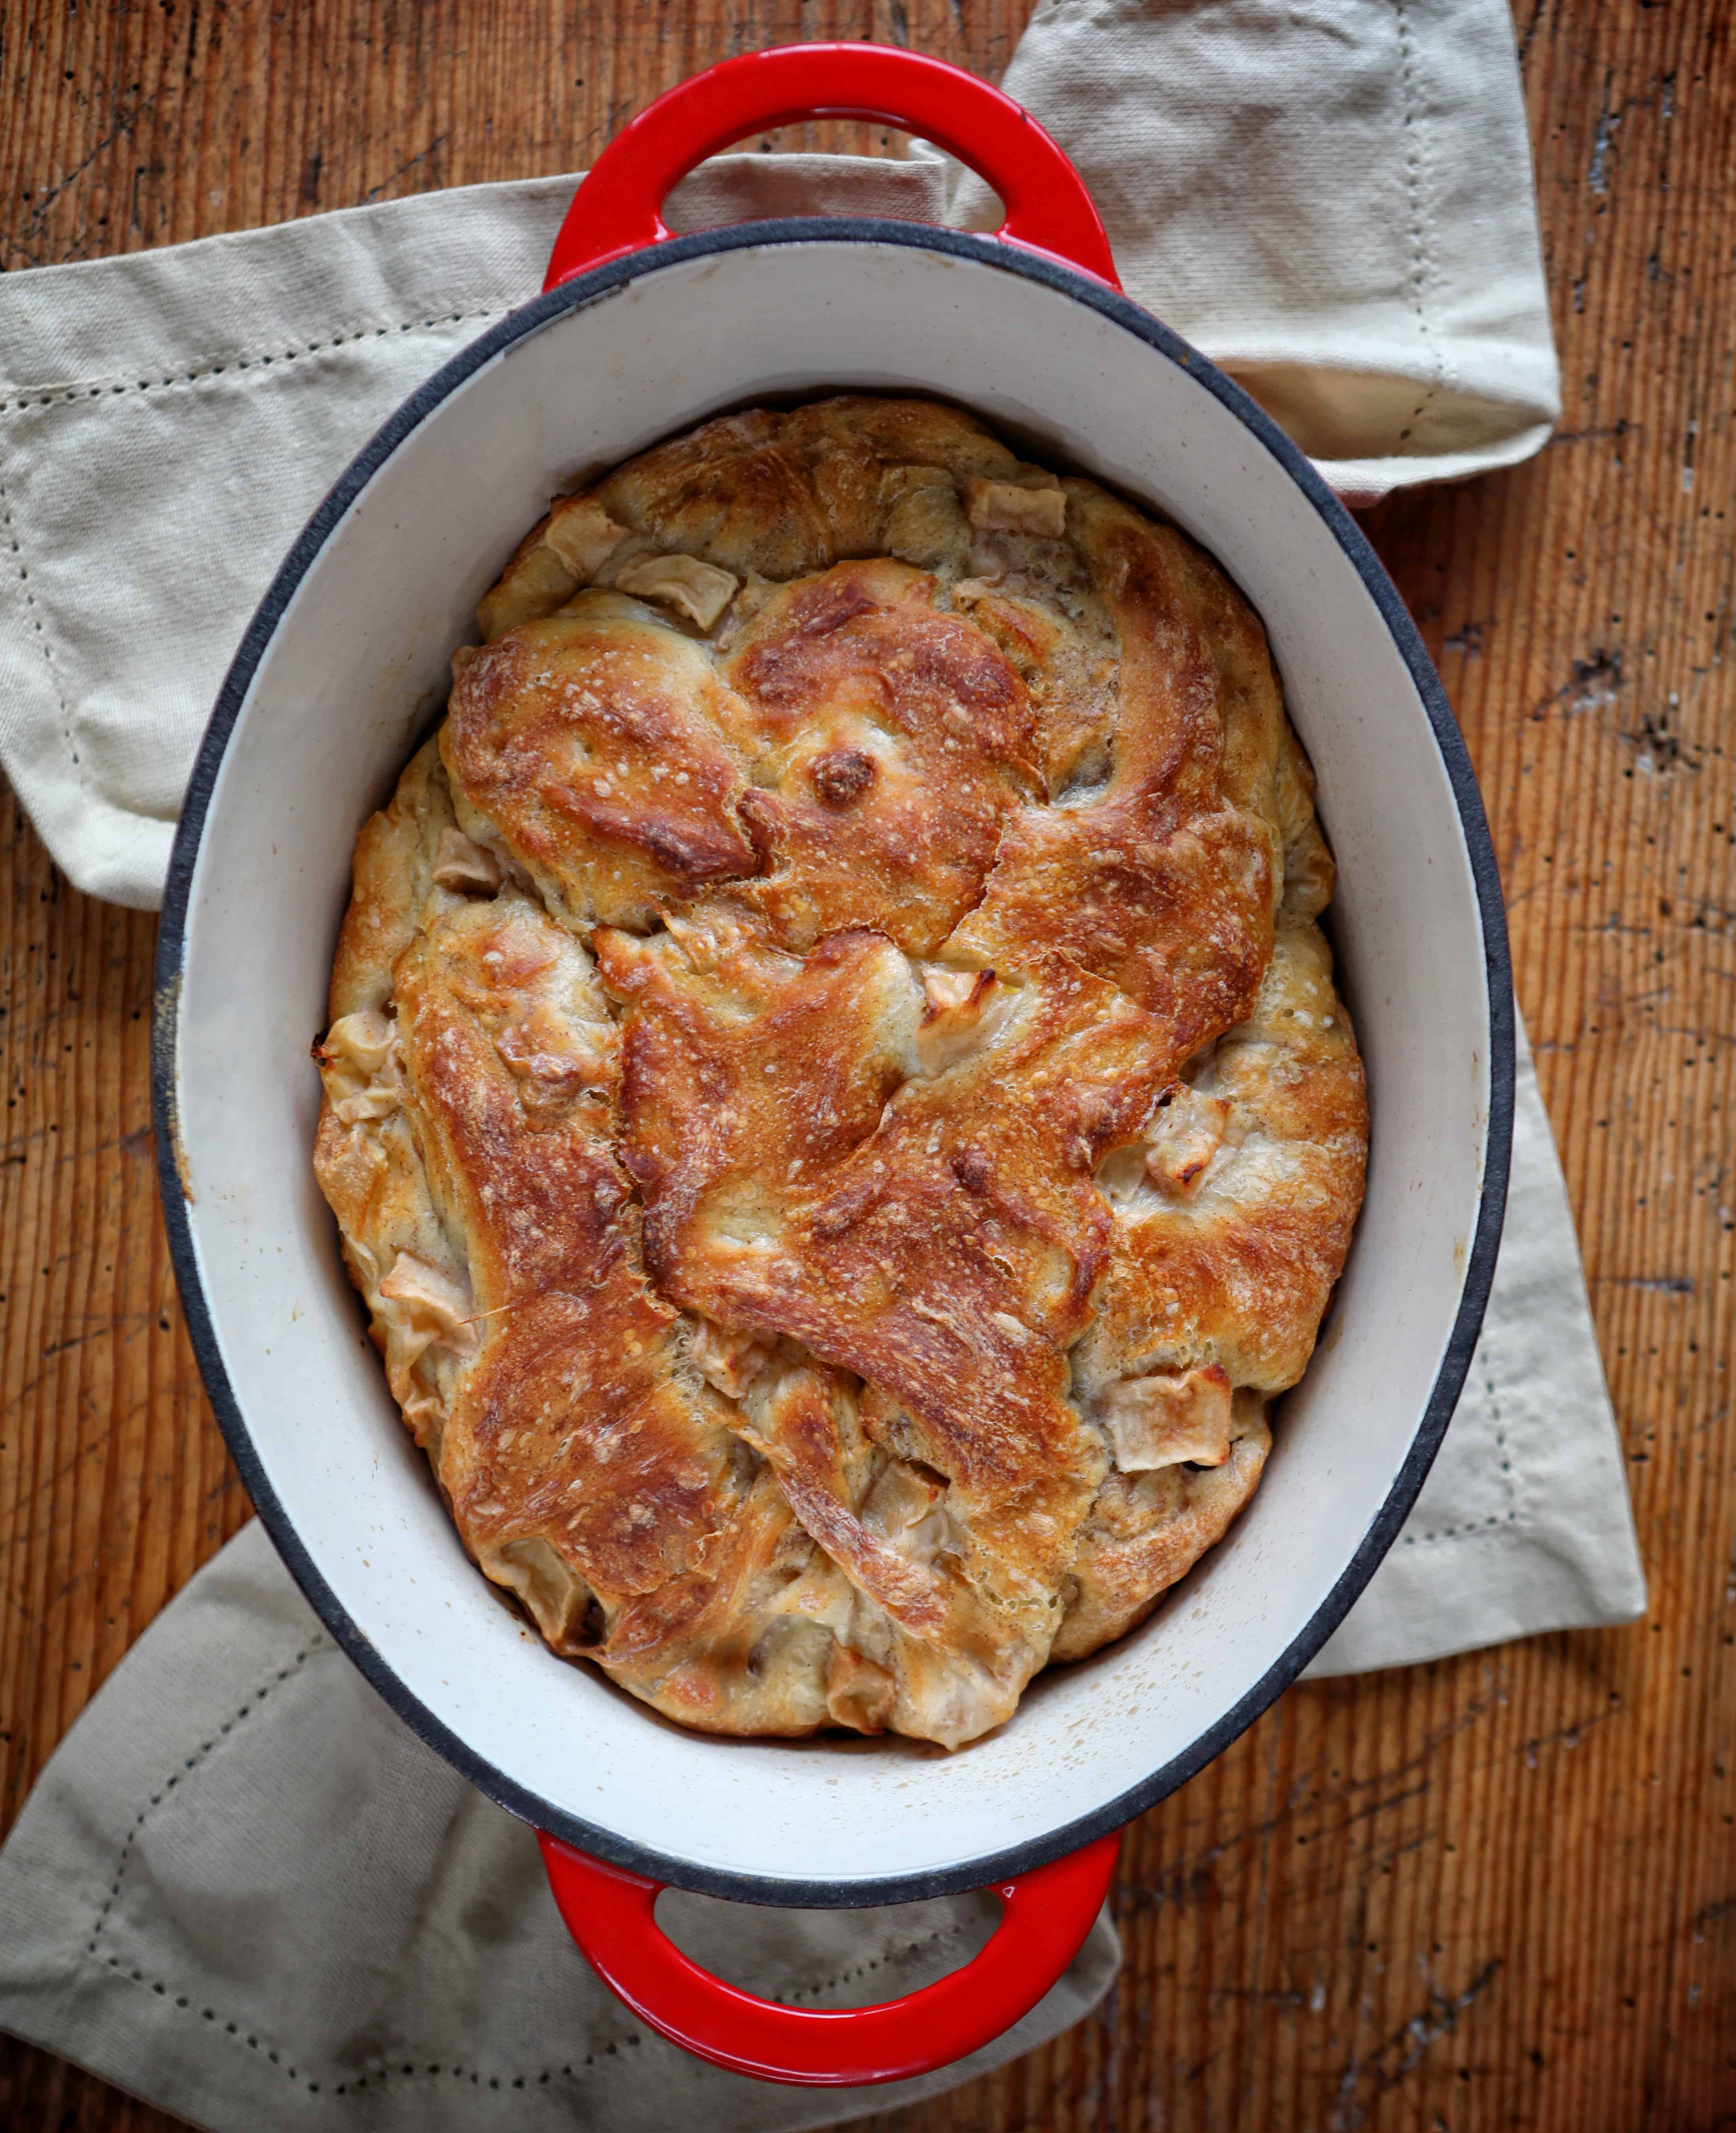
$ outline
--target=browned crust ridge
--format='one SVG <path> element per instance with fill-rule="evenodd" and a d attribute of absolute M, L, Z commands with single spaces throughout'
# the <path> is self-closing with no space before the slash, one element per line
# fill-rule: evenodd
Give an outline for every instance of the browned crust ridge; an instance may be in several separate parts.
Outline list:
<path fill-rule="evenodd" d="M 448 717 L 362 832 L 333 976 L 315 1163 L 405 1421 L 426 1450 L 464 1546 L 562 1654 L 586 1659 L 669 1717 L 724 1734 L 894 1730 L 956 1747 L 1007 1719 L 1033 1673 L 1122 1635 L 1223 1535 L 1257 1486 L 1271 1442 L 1266 1408 L 1306 1368 L 1360 1206 L 1368 1134 L 1363 1074 L 1319 921 L 1333 873 L 1262 627 L 1224 574 L 1186 539 L 1094 485 L 1022 462 L 972 417 L 929 402 L 849 397 L 713 421 L 551 505 L 478 611 L 483 644 L 458 652 Z"/>

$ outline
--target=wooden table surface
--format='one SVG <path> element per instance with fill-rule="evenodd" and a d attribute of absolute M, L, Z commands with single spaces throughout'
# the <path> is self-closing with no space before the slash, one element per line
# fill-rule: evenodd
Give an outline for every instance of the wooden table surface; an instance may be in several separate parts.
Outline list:
<path fill-rule="evenodd" d="M 1520 0 L 1517 22 L 1566 406 L 1544 453 L 1512 473 L 1389 502 L 1370 527 L 1440 667 L 1482 778 L 1509 903 L 1517 985 L 1565 1162 L 1652 1584 L 1652 1614 L 1635 1628 L 1548 1636 L 1436 1665 L 1294 1689 L 1229 1753 L 1128 1832 L 1118 1890 L 1126 1967 L 1101 2013 L 1052 2046 L 949 2097 L 875 2121 L 881 2133 L 1390 2129 L 1705 2129 L 1736 2123 L 1736 1429 L 1730 1422 L 1731 1268 L 1736 1252 L 1736 840 L 1732 669 L 1736 52 L 1717 0 Z M 0 12 L 0 264 L 8 270 L 159 244 L 436 186 L 575 167 L 652 94 L 726 52 L 813 36 L 904 41 L 997 75 L 1022 23 L 1026 0 L 761 0 L 731 16 L 714 0 L 617 0 L 564 10 L 513 0 L 75 7 L 22 0 Z M 147 1065 L 153 921 L 73 893 L 8 797 L 0 982 L 8 1116 L 0 1183 L 0 1823 L 132 1638 L 249 1513 L 201 1393 L 179 1313 L 152 1183 Z M 156 2131 L 173 2121 L 41 2052 L 0 2042 L 0 2127 Z M 823 144 L 883 148 L 863 129 L 834 128 Z"/>

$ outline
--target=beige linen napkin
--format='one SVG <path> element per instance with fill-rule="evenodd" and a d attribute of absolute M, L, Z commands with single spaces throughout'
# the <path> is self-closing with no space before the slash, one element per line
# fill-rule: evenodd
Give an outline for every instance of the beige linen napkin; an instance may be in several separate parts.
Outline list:
<path fill-rule="evenodd" d="M 1087 2015 L 1114 1977 L 1118 1951 L 1113 1926 L 1100 1917 L 1068 1972 L 1032 2015 L 974 2058 L 913 2082 L 830 2092 L 775 2087 L 706 2067 L 643 2028 L 591 1972 L 559 1921 L 531 1832 L 475 1792 L 378 1700 L 305 1606 L 257 1523 L 245 1529 L 170 1606 L 108 1683 L 48 1765 L 0 1860 L 0 2024 L 218 2133 L 287 2128 L 369 2133 L 791 2133 L 934 2093 L 1032 2048 Z M 889 1998 L 931 1982 L 976 1952 L 997 1916 L 993 1899 L 968 1897 L 863 1911 L 783 1912 L 672 1894 L 661 1900 L 659 1919 L 694 1958 L 745 1988 L 790 2004 L 824 2006 Z"/>
<path fill-rule="evenodd" d="M 281 2123 L 390 2127 L 808 2126 L 897 2095 L 814 2099 L 699 2069 L 650 2039 L 628 2045 L 621 2015 L 561 1939 L 524 1832 L 479 1800 L 382 1711 L 320 1633 L 257 1528 L 233 1543 L 131 1654 L 52 1763 L 0 1861 L 0 2021 L 223 2133 Z M 0 760 L 60 864 L 79 887 L 137 907 L 156 905 L 190 759 L 243 624 L 296 532 L 355 449 L 445 357 L 536 289 L 575 180 L 565 176 L 431 195 L 163 251 L 3 277 L 0 303 Z M 1344 487 L 1363 494 L 1505 463 L 1536 447 L 1556 406 L 1512 31 L 1501 0 L 1339 0 L 1310 7 L 1067 0 L 1038 13 L 1007 80 L 1084 163 L 1132 293 L 1241 373 Z M 1522 1035 L 1513 1200 L 1486 1330 L 1442 1455 L 1404 1534 L 1315 1671 L 1396 1664 L 1550 1627 L 1630 1619 L 1645 1603 L 1618 1442 L 1599 1366 L 1565 1190 Z M 985 202 L 921 154 L 909 162 L 724 157 L 690 179 L 671 207 L 678 227 L 816 209 L 980 220 Z M 794 1991 L 871 1963 L 877 1997 L 959 1958 L 969 1908 L 949 1916 L 721 1914 L 710 1948 L 740 1951 L 739 1982 Z M 1102 1928 L 1067 1982 L 995 2056 L 1024 2047 L 1091 2005 L 1114 1959 Z"/>
<path fill-rule="evenodd" d="M 154 908 L 189 766 L 238 633 L 296 532 L 347 460 L 416 385 L 485 325 L 536 293 L 575 177 L 457 189 L 151 253 L 11 275 L 0 291 L 0 762 L 61 867 L 89 893 Z M 1538 449 L 1560 409 L 1513 37 L 1503 0 L 1062 0 L 1039 9 L 1010 65 L 1006 82 L 1075 156 L 1100 205 L 1128 292 L 1229 368 L 1285 423 L 1339 489 L 1359 497 L 1508 464 Z M 671 204 L 678 227 L 821 210 L 992 224 L 988 195 L 940 160 L 723 157 L 689 180 Z"/>
<path fill-rule="evenodd" d="M 1523 1017 L 1516 1017 L 1517 1072 L 1512 1163 L 1503 1239 L 1481 1336 L 1444 1443 L 1404 1529 L 1363 1593 L 1306 1672 L 1308 1678 L 1417 1663 L 1545 1630 L 1632 1621 L 1646 1611 L 1646 1594 L 1618 1433 L 1605 1387 L 1563 1173 L 1539 1091 Z"/>
<path fill-rule="evenodd" d="M 1527 128 L 1511 17 L 1503 0 L 1043 0 L 1002 82 L 1066 147 L 1099 204 L 1128 293 L 1182 331 L 1258 398 L 1343 494 L 1368 501 L 1405 484 L 1459 478 L 1524 460 L 1541 447 L 1560 413 L 1559 378 L 1544 283 Z M 991 220 L 987 188 L 967 180 L 955 199 L 954 216 L 976 228 Z"/>

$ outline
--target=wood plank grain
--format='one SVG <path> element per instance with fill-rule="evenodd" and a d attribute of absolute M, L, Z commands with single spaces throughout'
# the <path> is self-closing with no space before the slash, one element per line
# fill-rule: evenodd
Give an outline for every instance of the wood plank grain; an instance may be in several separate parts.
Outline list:
<path fill-rule="evenodd" d="M 1479 767 L 1509 898 L 1517 974 L 1572 1194 L 1654 1596 L 1637 1629 L 1556 1635 L 1424 1668 L 1294 1690 L 1237 1747 L 1128 1832 L 1117 1888 L 1127 1966 L 1103 2011 L 1048 2049 L 926 2107 L 881 2116 L 877 2133 L 1413 2129 L 1689 2129 L 1736 2121 L 1736 1443 L 1729 1414 L 1736 1200 L 1736 799 L 1729 623 L 1736 595 L 1732 416 L 1736 295 L 1725 197 L 1736 157 L 1736 56 L 1717 0 L 1661 8 L 1518 0 L 1520 41 L 1567 407 L 1560 432 L 1540 459 L 1506 475 L 1390 501 L 1370 526 L 1438 661 Z M 716 56 L 806 35 L 905 40 L 997 75 L 1022 22 L 1023 0 L 779 0 L 728 11 L 714 0 L 623 1 L 564 15 L 521 4 L 192 7 L 9 10 L 0 21 L 0 168 L 19 175 L 0 205 L 0 262 L 8 267 L 94 256 L 449 184 L 575 167 L 652 94 Z M 151 925 L 70 893 L 14 811 L 4 834 L 11 892 L 0 926 L 8 1124 L 1 1177 L 0 1817 L 10 1818 L 36 1769 L 128 1641 L 245 1514 L 180 1335 L 150 1177 L 145 1038 Z M 0 2044 L 0 2124 L 159 2133 L 173 2121 L 41 2053 Z M 895 147 L 873 128 L 804 129 L 800 145 Z"/>

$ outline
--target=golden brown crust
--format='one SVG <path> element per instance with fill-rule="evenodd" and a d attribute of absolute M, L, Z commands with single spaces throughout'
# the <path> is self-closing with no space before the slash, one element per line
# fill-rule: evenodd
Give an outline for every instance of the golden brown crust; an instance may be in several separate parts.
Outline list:
<path fill-rule="evenodd" d="M 1331 869 L 1258 621 L 1206 557 L 1093 485 L 1025 465 L 970 417 L 927 402 L 846 399 L 714 421 L 554 505 L 482 605 L 484 648 L 457 655 L 450 717 L 363 834 L 334 976 L 317 1163 L 407 1422 L 429 1449 L 465 1544 L 550 1639 L 683 1722 L 737 1733 L 893 1728 L 956 1745 L 1006 1718 L 1035 1670 L 1121 1635 L 1223 1533 L 1256 1485 L 1269 1442 L 1263 1407 L 1306 1364 L 1359 1205 L 1368 1119 L 1359 1064 L 1317 927 Z"/>
<path fill-rule="evenodd" d="M 1069 484 L 1070 523 L 1119 641 L 1118 701 L 1112 772 L 1104 789 L 1071 806 L 1027 807 L 1011 824 L 982 903 L 959 930 L 957 945 L 987 961 L 1014 967 L 1055 947 L 1147 1007 L 1170 1031 L 1172 1067 L 1248 1010 L 1269 951 L 1279 859 L 1272 819 L 1256 809 L 1270 792 L 1261 756 L 1275 754 L 1282 716 L 1267 660 L 1265 704 L 1252 688 L 1225 686 L 1222 670 L 1250 663 L 1213 649 L 1225 637 L 1224 618 L 1258 628 L 1227 585 L 1172 529 L 1157 527 L 1103 493 Z"/>
<path fill-rule="evenodd" d="M 458 673 L 440 744 L 450 779 L 465 802 L 464 826 L 480 821 L 530 874 L 549 903 L 570 924 L 652 922 L 663 899 L 688 897 L 710 883 L 754 872 L 755 848 L 736 815 L 746 783 L 719 728 L 728 715 L 728 692 L 704 650 L 648 609 L 619 594 L 585 591 L 554 617 L 527 622 L 466 660 Z"/>
<path fill-rule="evenodd" d="M 1347 1014 L 1332 989 L 1330 952 L 1311 920 L 1285 920 L 1251 1014 L 1189 1065 L 1190 1086 L 1227 1107 L 1223 1141 L 1188 1192 L 1178 1196 L 1152 1179 L 1138 1144 L 1118 1152 L 1104 1168 L 1103 1182 L 1116 1216 L 1113 1266 L 1097 1297 L 1096 1319 L 1075 1355 L 1075 1383 L 1089 1400 L 1104 1384 L 1147 1370 L 1220 1363 L 1237 1384 L 1276 1394 L 1301 1377 L 1345 1254 L 1361 1196 L 1368 1135 L 1366 1086 Z"/>
<path fill-rule="evenodd" d="M 752 782 L 740 809 L 764 856 L 762 876 L 738 892 L 744 903 L 765 916 L 778 941 L 802 950 L 829 932 L 873 924 L 913 955 L 935 949 L 975 900 L 994 859 L 1003 819 L 1035 787 L 1031 710 L 1024 686 L 1002 653 L 966 620 L 935 610 L 935 579 L 899 562 L 846 562 L 773 593 L 734 641 L 727 669 L 740 710 L 733 735 L 748 760 Z"/>

